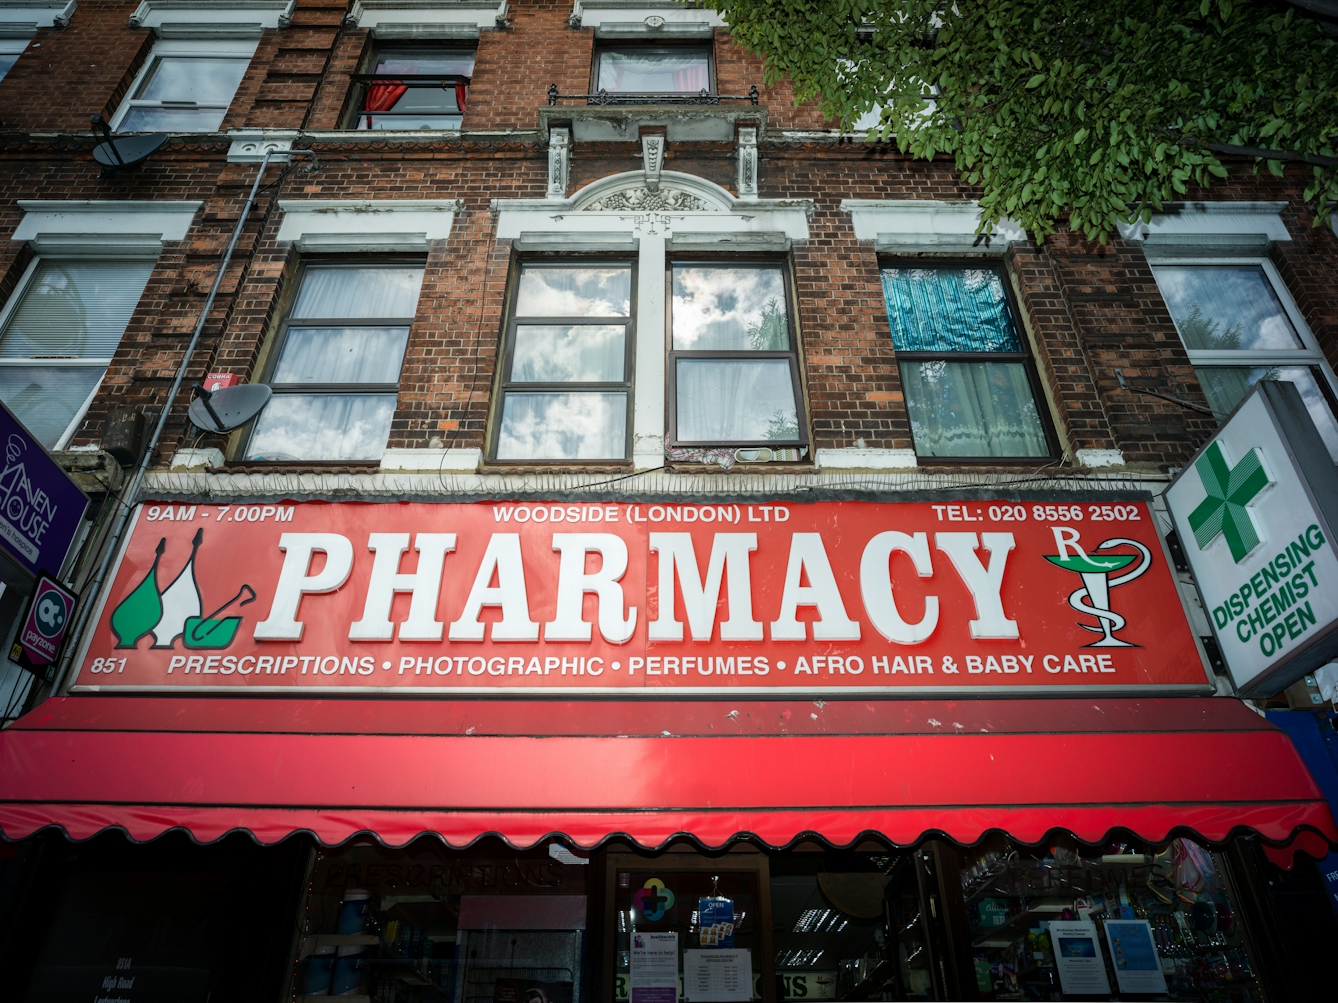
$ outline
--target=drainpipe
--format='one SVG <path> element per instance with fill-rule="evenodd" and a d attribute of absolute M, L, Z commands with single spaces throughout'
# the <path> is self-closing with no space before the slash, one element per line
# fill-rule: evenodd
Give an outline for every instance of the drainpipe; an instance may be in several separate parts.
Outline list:
<path fill-rule="evenodd" d="M 158 418 L 151 437 L 137 465 L 106 541 L 103 557 L 94 575 L 86 586 L 65 651 L 51 689 L 53 695 L 59 693 L 66 680 L 83 632 L 86 627 L 113 558 L 120 548 L 121 539 L 141 486 L 167 422 L 172 406 L 181 387 L 221 285 L 250 212 L 255 202 L 271 156 L 275 151 L 267 149 L 263 155 L 257 175 L 227 246 L 214 281 Z M 315 162 L 316 156 L 313 150 L 277 151 L 287 155 L 308 155 Z"/>

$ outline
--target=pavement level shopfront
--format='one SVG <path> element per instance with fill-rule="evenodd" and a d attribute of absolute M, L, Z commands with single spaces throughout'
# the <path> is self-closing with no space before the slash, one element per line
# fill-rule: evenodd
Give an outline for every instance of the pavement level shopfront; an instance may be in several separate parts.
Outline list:
<path fill-rule="evenodd" d="M 26 853 L 24 893 L 48 903 L 20 943 L 27 999 L 288 999 L 331 994 L 387 1001 L 722 1003 L 728 1000 L 1042 998 L 1287 999 L 1289 978 L 1267 902 L 1264 858 L 1321 857 L 1338 837 L 1332 812 L 1285 734 L 1238 700 L 1219 697 L 1147 495 L 1087 498 L 950 497 L 912 502 L 772 499 L 488 500 L 460 504 L 281 501 L 251 504 L 157 501 L 141 505 L 66 689 L 0 735 L 0 829 Z"/>

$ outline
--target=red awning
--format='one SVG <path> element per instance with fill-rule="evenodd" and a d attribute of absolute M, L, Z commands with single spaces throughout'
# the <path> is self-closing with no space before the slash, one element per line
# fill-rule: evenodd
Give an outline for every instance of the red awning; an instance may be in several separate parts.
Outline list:
<path fill-rule="evenodd" d="M 871 835 L 905 846 L 937 832 L 966 845 L 995 829 L 1031 845 L 1062 829 L 1092 844 L 1122 829 L 1153 843 L 1188 832 L 1216 844 L 1248 829 L 1277 846 L 1304 834 L 1338 844 L 1334 817 L 1285 733 L 1233 699 L 746 702 L 322 700 L 88 696 L 50 699 L 0 735 L 0 831 L 13 840 L 54 825 L 79 840 L 113 826 L 142 841 L 178 827 L 207 842 L 239 829 L 268 844 L 303 830 L 332 845 L 367 832 L 394 846 L 431 832 L 460 847 L 490 832 L 525 847 L 556 834 L 587 848 L 617 834 L 650 848 L 686 833 L 707 847 L 720 847 L 745 832 L 776 848 L 813 835 L 843 847 Z"/>

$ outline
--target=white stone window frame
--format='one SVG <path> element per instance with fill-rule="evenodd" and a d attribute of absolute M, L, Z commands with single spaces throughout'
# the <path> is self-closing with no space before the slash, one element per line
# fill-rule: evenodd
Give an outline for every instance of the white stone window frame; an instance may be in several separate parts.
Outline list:
<path fill-rule="evenodd" d="M 450 238 L 455 218 L 464 206 L 460 200 L 405 200 L 373 199 L 337 200 L 293 199 L 278 202 L 283 216 L 276 239 L 304 254 L 339 255 L 366 255 L 380 253 L 427 253 L 432 242 Z M 381 470 L 401 472 L 471 472 L 477 467 L 482 452 L 477 449 L 408 449 L 387 447 L 380 462 Z M 194 461 L 196 457 L 183 457 L 183 465 Z M 215 465 L 221 464 L 221 453 Z"/>
<path fill-rule="evenodd" d="M 63 27 L 67 27 L 78 6 L 77 0 L 0 0 L 0 56 L 22 56 L 39 28 Z M 4 79 L 8 71 L 0 71 L 0 80 Z"/>
<path fill-rule="evenodd" d="M 381 252 L 428 252 L 431 241 L 443 241 L 449 238 L 455 217 L 463 206 L 459 199 L 427 200 L 366 199 L 342 200 L 292 199 L 278 202 L 283 214 L 276 240 L 290 242 L 302 253 L 362 254 Z"/>
<path fill-rule="evenodd" d="M 113 131 L 119 131 L 121 123 L 133 107 L 163 107 L 163 102 L 138 100 L 134 96 L 163 57 L 252 59 L 258 46 L 258 33 L 256 38 L 175 38 L 158 40 L 126 93 L 110 124 Z M 235 90 L 223 104 L 196 104 L 197 108 L 223 108 L 224 117 L 236 95 Z"/>
<path fill-rule="evenodd" d="M 293 16 L 297 0 L 143 0 L 128 20 L 130 28 L 150 28 L 161 38 L 259 38 L 263 30 L 288 27 Z"/>
<path fill-rule="evenodd" d="M 1292 366 L 1319 370 L 1328 391 L 1330 408 L 1338 397 L 1338 379 L 1267 251 L 1273 244 L 1292 240 L 1280 213 L 1288 207 L 1286 202 L 1198 202 L 1167 205 L 1168 212 L 1153 215 L 1148 223 L 1119 224 L 1120 234 L 1127 240 L 1140 244 L 1150 265 L 1238 266 L 1244 264 L 1259 265 L 1303 345 L 1299 348 L 1280 350 L 1199 350 L 1184 348 L 1194 368 L 1218 366 Z"/>
<path fill-rule="evenodd" d="M 0 308 L 0 331 L 4 330 L 27 293 L 42 261 L 52 260 L 117 262 L 132 259 L 157 261 L 165 242 L 183 240 L 202 202 L 76 201 L 19 200 L 18 204 L 26 214 L 10 239 L 27 242 L 34 255 L 9 298 Z M 103 381 L 100 377 L 53 448 L 64 449 L 80 426 Z M 44 367 L 110 365 L 113 358 L 83 357 L 69 360 L 40 360 Z M 35 364 L 32 360 L 0 359 L 0 367 L 17 368 Z"/>
<path fill-rule="evenodd" d="M 574 0 L 570 23 L 572 27 L 593 29 L 597 38 L 603 40 L 649 41 L 659 38 L 674 41 L 690 39 L 711 40 L 715 29 L 728 27 L 723 19 L 716 11 L 703 7 L 691 7 L 678 0 Z"/>
<path fill-rule="evenodd" d="M 634 319 L 632 437 L 632 466 L 638 470 L 656 469 L 665 465 L 668 341 L 666 319 L 666 269 L 670 254 L 788 252 L 793 242 L 809 239 L 808 219 L 814 205 L 808 200 L 738 199 L 722 187 L 693 175 L 665 170 L 658 174 L 658 187 L 649 187 L 644 172 L 630 172 L 599 179 L 567 198 L 493 200 L 497 238 L 510 240 L 519 253 L 620 253 L 637 260 L 637 314 Z"/>
<path fill-rule="evenodd" d="M 1026 240 L 1025 230 L 1012 219 L 1004 219 L 987 241 L 976 234 L 982 213 L 975 201 L 952 202 L 937 200 L 871 200 L 845 199 L 839 209 L 850 214 L 852 227 L 858 240 L 873 242 L 875 254 L 902 255 L 933 254 L 957 258 L 966 257 L 998 258 L 1003 256 L 1012 242 Z M 866 470 L 875 471 L 909 469 L 919 466 L 915 449 L 875 449 L 863 447 L 817 449 L 816 460 L 820 468 L 827 470 Z"/>
<path fill-rule="evenodd" d="M 0 39 L 29 41 L 39 28 L 63 27 L 67 27 L 78 7 L 78 0 L 0 0 Z M 13 50 L 0 50 L 13 55 Z"/>
<path fill-rule="evenodd" d="M 477 40 L 482 31 L 506 24 L 509 11 L 508 0 L 355 0 L 344 20 L 345 27 L 368 29 L 377 40 L 453 40 L 462 41 Z"/>

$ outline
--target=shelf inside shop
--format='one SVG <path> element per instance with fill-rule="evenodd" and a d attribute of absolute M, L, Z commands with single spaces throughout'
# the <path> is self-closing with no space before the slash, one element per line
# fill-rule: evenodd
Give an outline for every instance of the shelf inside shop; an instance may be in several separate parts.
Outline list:
<path fill-rule="evenodd" d="M 1006 947 L 1011 945 L 1026 933 L 1036 921 L 1044 919 L 1055 919 L 1066 909 L 1072 906 L 1072 901 L 1053 900 L 1037 903 L 1014 915 L 998 926 L 983 928 L 973 936 L 973 947 Z"/>

